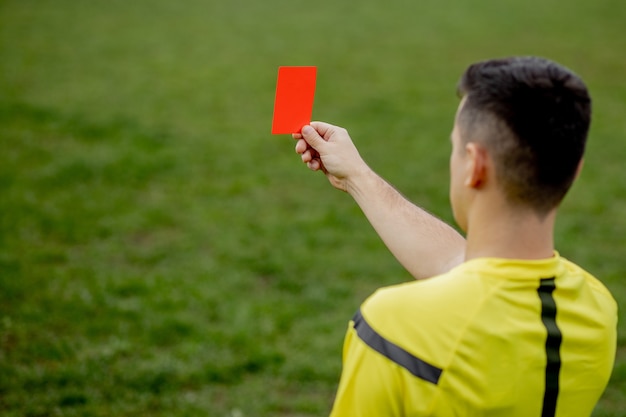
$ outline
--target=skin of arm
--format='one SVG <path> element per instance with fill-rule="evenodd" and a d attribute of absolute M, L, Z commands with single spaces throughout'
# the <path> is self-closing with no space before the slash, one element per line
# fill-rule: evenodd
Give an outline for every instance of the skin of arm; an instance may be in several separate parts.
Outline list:
<path fill-rule="evenodd" d="M 452 227 L 409 201 L 393 187 L 379 176 L 364 162 L 346 130 L 340 127 L 321 122 L 313 122 L 303 128 L 301 133 L 294 134 L 293 138 L 297 140 L 296 151 L 311 170 L 324 172 L 330 182 L 335 188 L 347 192 L 356 201 L 368 220 L 391 252 L 415 279 L 427 278 L 446 272 L 464 261 L 465 239 Z"/>

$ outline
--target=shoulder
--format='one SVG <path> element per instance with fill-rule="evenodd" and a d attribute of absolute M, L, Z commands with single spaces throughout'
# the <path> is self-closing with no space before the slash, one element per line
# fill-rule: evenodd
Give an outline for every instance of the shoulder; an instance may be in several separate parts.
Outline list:
<path fill-rule="evenodd" d="M 604 307 L 608 307 L 614 310 L 617 310 L 617 303 L 609 290 L 599 279 L 578 265 L 573 262 L 561 257 L 562 265 L 568 276 L 573 277 L 577 277 L 582 280 L 599 300 L 601 300 Z"/>
<path fill-rule="evenodd" d="M 469 270 L 461 265 L 447 273 L 432 278 L 381 288 L 369 297 L 361 306 L 361 314 L 373 329 L 384 337 L 400 344 L 408 343 L 413 338 L 426 338 L 430 341 L 436 341 L 438 335 L 454 333 L 470 319 L 472 311 L 478 309 L 485 295 L 484 283 L 478 276 L 474 277 Z"/>
<path fill-rule="evenodd" d="M 435 277 L 380 288 L 363 303 L 362 308 L 366 316 L 371 315 L 382 316 L 391 315 L 395 316 L 408 308 L 413 314 L 421 312 L 434 312 L 439 310 L 458 309 L 458 303 L 470 303 L 480 297 L 484 290 L 483 275 L 472 265 L 463 264 L 446 273 Z"/>
<path fill-rule="evenodd" d="M 378 290 L 363 303 L 360 310 L 361 316 L 372 330 L 385 339 L 436 365 L 442 365 L 446 362 L 458 336 L 472 319 L 473 313 L 479 309 L 485 294 L 482 281 L 462 267 L 458 267 L 448 273 L 431 278 L 383 288 Z"/>

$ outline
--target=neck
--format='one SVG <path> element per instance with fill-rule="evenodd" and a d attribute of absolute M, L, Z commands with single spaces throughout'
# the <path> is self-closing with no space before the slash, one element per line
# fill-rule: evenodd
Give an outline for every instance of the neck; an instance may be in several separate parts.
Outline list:
<path fill-rule="evenodd" d="M 481 257 L 492 257 L 514 259 L 544 259 L 554 256 L 554 238 L 553 233 L 556 215 L 556 209 L 544 217 L 540 217 L 535 213 L 529 210 L 508 210 L 502 206 L 495 210 L 492 203 L 483 207 L 477 204 L 469 214 L 466 254 L 464 259 L 468 260 Z"/>

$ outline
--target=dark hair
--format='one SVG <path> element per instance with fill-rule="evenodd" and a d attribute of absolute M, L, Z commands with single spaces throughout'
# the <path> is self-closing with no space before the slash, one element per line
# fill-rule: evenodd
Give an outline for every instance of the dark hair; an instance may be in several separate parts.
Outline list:
<path fill-rule="evenodd" d="M 558 205 L 566 194 L 575 178 L 578 166 L 584 152 L 591 118 L 591 100 L 584 82 L 571 71 L 556 63 L 546 59 L 534 57 L 514 57 L 479 62 L 469 66 L 461 78 L 458 89 L 459 95 L 465 97 L 465 102 L 459 114 L 461 136 L 465 141 L 475 139 L 484 143 L 493 155 L 497 177 L 509 202 L 527 206 L 544 215 Z"/>

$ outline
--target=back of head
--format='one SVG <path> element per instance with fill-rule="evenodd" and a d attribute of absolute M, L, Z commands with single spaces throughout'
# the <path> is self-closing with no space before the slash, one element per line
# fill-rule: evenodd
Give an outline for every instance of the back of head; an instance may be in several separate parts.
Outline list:
<path fill-rule="evenodd" d="M 497 178 L 507 199 L 511 204 L 532 209 L 542 216 L 560 204 L 575 178 L 579 164 L 583 155 L 591 117 L 591 100 L 586 87 L 582 80 L 571 71 L 552 61 L 535 57 L 516 57 L 479 62 L 470 66 L 461 77 L 458 93 L 466 98 L 459 115 L 459 124 L 463 141 L 481 141 L 494 159 Z"/>

